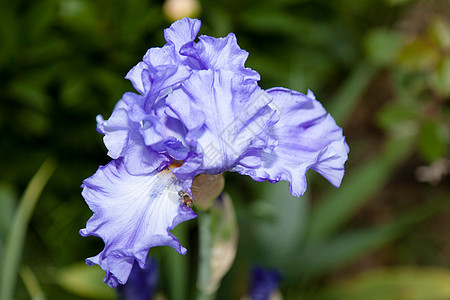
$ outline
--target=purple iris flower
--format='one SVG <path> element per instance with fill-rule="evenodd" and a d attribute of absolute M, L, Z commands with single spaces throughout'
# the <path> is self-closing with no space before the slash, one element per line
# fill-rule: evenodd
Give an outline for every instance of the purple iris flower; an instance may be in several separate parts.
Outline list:
<path fill-rule="evenodd" d="M 125 285 L 119 285 L 117 289 L 120 299 L 125 300 L 149 300 L 155 294 L 158 282 L 158 263 L 153 259 L 149 257 L 146 264 L 145 268 L 141 269 L 137 263 L 135 262 L 127 282 Z"/>
<path fill-rule="evenodd" d="M 250 287 L 250 296 L 252 300 L 265 300 L 270 298 L 271 294 L 277 290 L 282 278 L 280 273 L 276 270 L 272 269 L 268 269 L 256 266 L 252 268 Z"/>
<path fill-rule="evenodd" d="M 168 245 L 183 255 L 187 251 L 169 231 L 180 223 L 196 217 L 192 209 L 180 203 L 179 192 L 184 190 L 191 195 L 191 187 L 194 177 L 200 174 L 219 174 L 225 171 L 232 171 L 251 176 L 256 181 L 288 181 L 292 195 L 301 196 L 306 189 L 305 173 L 310 168 L 317 171 L 338 188 L 344 173 L 344 163 L 347 159 L 348 148 L 341 130 L 310 91 L 307 95 L 283 88 L 261 89 L 258 85 L 259 73 L 244 66 L 248 53 L 240 48 L 233 33 L 224 38 L 200 36 L 198 42 L 194 41 L 200 28 L 200 20 L 185 18 L 172 24 L 164 33 L 167 43 L 161 48 L 149 48 L 143 59 L 126 75 L 138 93 L 125 93 L 108 120 L 97 116 L 97 130 L 104 135 L 104 142 L 112 161 L 83 182 L 83 196 L 94 213 L 80 233 L 84 236 L 94 235 L 103 239 L 106 247 L 97 255 L 86 260 L 89 265 L 98 264 L 106 271 L 105 283 L 113 287 L 126 283 L 135 260 L 143 268 L 150 247 Z"/>

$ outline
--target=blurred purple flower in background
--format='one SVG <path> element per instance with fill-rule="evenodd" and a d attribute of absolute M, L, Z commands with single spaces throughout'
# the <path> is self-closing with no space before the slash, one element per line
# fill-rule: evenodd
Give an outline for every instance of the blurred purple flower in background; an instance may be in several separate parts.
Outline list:
<path fill-rule="evenodd" d="M 144 269 L 141 269 L 137 263 L 135 262 L 127 282 L 125 285 L 119 285 L 117 288 L 121 300 L 149 300 L 155 294 L 158 282 L 159 273 L 158 272 L 159 270 L 157 262 L 148 256 L 146 264 Z"/>
<path fill-rule="evenodd" d="M 249 293 L 252 300 L 268 300 L 272 293 L 273 293 L 277 290 L 281 281 L 281 274 L 276 270 L 272 269 L 268 269 L 257 266 L 252 268 L 250 286 L 250 291 Z"/>
<path fill-rule="evenodd" d="M 83 196 L 94 213 L 80 233 L 84 236 L 94 235 L 103 238 L 106 247 L 97 256 L 87 259 L 88 265 L 99 264 L 106 273 L 105 283 L 113 287 L 126 283 L 135 261 L 144 269 L 149 248 L 156 246 L 169 245 L 183 255 L 187 251 L 170 232 L 179 223 L 197 217 L 192 210 L 180 202 L 179 191 L 185 191 L 191 195 L 191 187 L 194 177 L 200 174 L 219 174 L 225 171 L 232 171 L 251 176 L 256 181 L 288 181 L 292 195 L 301 196 L 306 190 L 306 171 L 311 168 L 329 180 L 336 187 L 340 185 L 344 172 L 344 164 L 347 159 L 348 148 L 341 130 L 310 91 L 307 95 L 283 88 L 261 89 L 258 85 L 259 73 L 243 66 L 249 53 L 239 48 L 233 32 L 223 39 L 200 35 L 198 43 L 194 41 L 200 28 L 200 21 L 184 18 L 165 30 L 166 46 L 148 49 L 143 59 L 126 76 L 140 94 L 125 93 L 108 120 L 97 116 L 97 130 L 104 135 L 104 142 L 112 161 L 83 182 Z"/>

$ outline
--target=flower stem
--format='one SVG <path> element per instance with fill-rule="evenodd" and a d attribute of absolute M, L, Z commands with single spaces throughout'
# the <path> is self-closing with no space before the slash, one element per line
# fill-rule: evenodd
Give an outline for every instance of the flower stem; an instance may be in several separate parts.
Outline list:
<path fill-rule="evenodd" d="M 206 300 L 213 299 L 214 292 L 209 291 L 208 285 L 210 284 L 211 272 L 212 240 L 211 233 L 211 214 L 207 211 L 198 211 L 199 235 L 199 252 L 198 263 L 197 286 L 197 300 Z"/>

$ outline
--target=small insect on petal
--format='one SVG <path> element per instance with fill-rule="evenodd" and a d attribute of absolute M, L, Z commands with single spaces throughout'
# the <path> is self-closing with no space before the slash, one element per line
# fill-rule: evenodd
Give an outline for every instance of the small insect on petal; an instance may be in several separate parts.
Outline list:
<path fill-rule="evenodd" d="M 181 203 L 182 203 L 188 207 L 191 208 L 193 207 L 193 201 L 188 192 L 184 191 L 185 190 L 181 190 L 177 193 L 179 194 Z"/>

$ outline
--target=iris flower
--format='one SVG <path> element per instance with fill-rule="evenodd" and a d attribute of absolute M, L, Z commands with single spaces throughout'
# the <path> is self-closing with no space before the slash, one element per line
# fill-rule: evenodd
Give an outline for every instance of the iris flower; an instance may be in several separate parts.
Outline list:
<path fill-rule="evenodd" d="M 250 296 L 252 300 L 263 300 L 270 299 L 271 296 L 278 288 L 282 278 L 280 273 L 276 270 L 263 268 L 259 266 L 254 266 L 251 273 L 250 290 Z"/>
<path fill-rule="evenodd" d="M 143 269 L 150 247 L 168 245 L 183 255 L 187 251 L 170 231 L 180 223 L 197 217 L 194 211 L 180 200 L 179 192 L 183 191 L 192 196 L 191 188 L 194 178 L 201 174 L 213 175 L 228 171 L 247 175 L 257 181 L 288 181 L 291 194 L 300 197 L 306 190 L 305 174 L 309 168 L 321 174 L 336 187 L 340 185 L 344 172 L 344 163 L 347 159 L 348 147 L 340 129 L 311 92 L 304 94 L 284 88 L 261 89 L 258 85 L 260 77 L 257 72 L 244 66 L 248 53 L 240 48 L 233 33 L 221 39 L 202 35 L 195 41 L 201 25 L 199 20 L 185 18 L 174 23 L 164 31 L 166 43 L 163 48 L 150 48 L 142 59 L 126 76 L 138 93 L 125 93 L 116 105 L 109 120 L 97 117 L 97 131 L 104 135 L 104 142 L 112 161 L 105 166 L 100 166 L 96 173 L 84 181 L 82 195 L 94 213 L 80 233 L 84 236 L 94 235 L 103 239 L 106 247 L 97 255 L 86 260 L 89 265 L 99 264 L 106 273 L 105 282 L 112 287 L 126 283 L 135 260 Z"/>
<path fill-rule="evenodd" d="M 136 262 L 135 262 L 133 266 L 128 280 L 125 285 L 119 285 L 117 288 L 119 299 L 124 300 L 148 300 L 152 298 L 156 291 L 158 283 L 159 271 L 158 265 L 157 261 L 151 258 L 152 257 L 147 257 L 146 267 L 142 270 Z"/>

